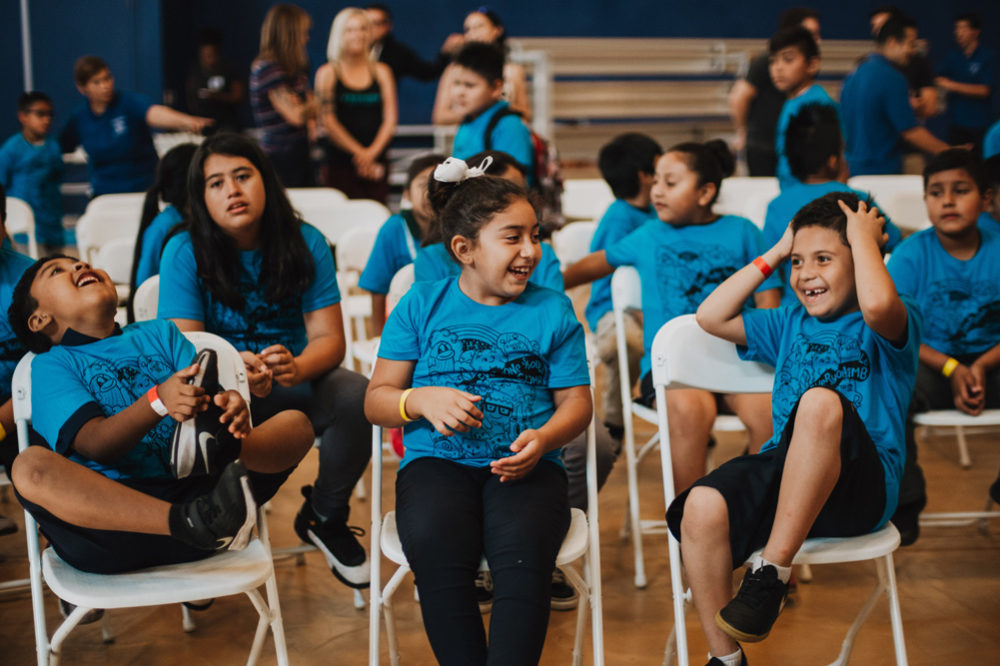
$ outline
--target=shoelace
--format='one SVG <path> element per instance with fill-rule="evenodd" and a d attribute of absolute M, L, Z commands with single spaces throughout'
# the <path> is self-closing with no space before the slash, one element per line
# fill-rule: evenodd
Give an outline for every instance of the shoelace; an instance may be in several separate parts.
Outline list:
<path fill-rule="evenodd" d="M 746 602 L 756 607 L 761 606 L 769 597 L 772 590 L 776 585 L 778 581 L 776 577 L 772 576 L 768 576 L 762 571 L 747 574 L 743 583 L 740 596 Z"/>

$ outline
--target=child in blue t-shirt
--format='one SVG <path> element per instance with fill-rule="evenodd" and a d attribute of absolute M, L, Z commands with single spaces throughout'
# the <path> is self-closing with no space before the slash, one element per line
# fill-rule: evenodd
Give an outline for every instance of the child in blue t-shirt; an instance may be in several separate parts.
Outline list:
<path fill-rule="evenodd" d="M 978 219 L 978 224 L 981 229 L 988 229 L 1000 234 L 1000 153 L 985 160 L 984 165 L 987 189 L 990 194 L 985 204 L 985 209 Z"/>
<path fill-rule="evenodd" d="M 20 198 L 31 206 L 34 216 L 36 239 L 44 255 L 65 245 L 62 223 L 62 204 L 60 188 L 64 172 L 64 166 L 58 142 L 49 136 L 53 115 L 53 106 L 50 98 L 42 92 L 25 92 L 18 98 L 18 119 L 23 130 L 9 139 L 0 148 L 0 184 L 5 187 L 9 196 Z"/>
<path fill-rule="evenodd" d="M 188 193 L 187 186 L 187 175 L 188 167 L 197 148 L 196 144 L 186 143 L 174 147 L 165 154 L 157 166 L 156 179 L 146 194 L 135 245 L 130 283 L 130 293 L 127 305 L 128 321 L 134 321 L 133 302 L 136 290 L 146 280 L 159 274 L 160 261 L 166 241 L 182 227 L 184 221 L 183 213 L 187 208 Z M 167 205 L 160 211 L 161 200 Z"/>
<path fill-rule="evenodd" d="M 13 462 L 12 479 L 21 503 L 31 512 L 61 558 L 81 571 L 113 573 L 202 558 L 217 550 L 244 547 L 255 520 L 255 504 L 268 501 L 312 444 L 313 434 L 307 418 L 300 412 L 286 411 L 251 428 L 248 407 L 237 391 L 229 390 L 210 396 L 202 386 L 188 382 L 199 373 L 195 347 L 168 321 L 150 321 L 119 328 L 114 319 L 118 300 L 115 286 L 107 273 L 66 255 L 55 255 L 38 260 L 26 270 L 15 288 L 9 313 L 10 323 L 22 343 L 37 355 L 32 364 L 32 424 L 48 445 L 27 447 Z M 238 459 L 220 472 L 174 479 L 171 468 L 171 437 L 176 425 L 208 409 L 210 401 L 220 413 L 217 417 L 239 444 Z"/>
<path fill-rule="evenodd" d="M 532 664 L 540 659 L 548 622 L 549 578 L 569 522 L 566 475 L 559 460 L 559 448 L 584 430 L 592 413 L 583 331 L 566 296 L 528 282 L 541 257 L 537 215 L 523 188 L 451 158 L 436 169 L 429 191 L 448 249 L 463 268 L 459 277 L 414 285 L 388 317 L 365 403 L 365 413 L 375 425 L 405 428 L 406 452 L 395 484 L 398 533 L 419 590 L 424 624 L 437 661 L 443 664 L 495 663 Z M 482 556 L 489 562 L 495 593 L 488 644 L 476 602 L 474 580 Z"/>
<path fill-rule="evenodd" d="M 915 413 L 936 409 L 956 408 L 971 415 L 1000 406 L 1000 286 L 1000 235 L 976 224 L 985 204 L 987 188 L 982 165 L 973 152 L 954 148 L 931 158 L 924 171 L 925 202 L 933 227 L 915 233 L 899 245 L 890 258 L 888 268 L 899 291 L 915 300 L 924 318 L 924 334 L 920 350 L 920 363 L 907 423 L 907 464 L 899 497 L 899 508 L 893 518 L 907 545 L 919 536 L 918 515 L 927 501 L 923 474 L 917 462 L 917 451 L 912 418 Z"/>
<path fill-rule="evenodd" d="M 606 249 L 593 253 L 566 269 L 563 277 L 568 288 L 611 274 L 618 266 L 634 265 L 641 277 L 644 354 L 640 363 L 641 380 L 640 401 L 653 405 L 650 350 L 655 334 L 663 324 L 677 316 L 693 313 L 710 291 L 727 276 L 762 252 L 760 231 L 749 220 L 735 216 L 716 216 L 712 210 L 722 179 L 732 173 L 735 160 L 724 142 L 716 140 L 703 144 L 687 142 L 670 148 L 657 162 L 650 196 L 658 218 L 650 221 Z M 716 395 L 702 390 L 680 389 L 667 392 L 674 474 L 678 489 L 686 488 L 704 473 L 707 447 L 719 405 Z M 734 411 L 748 428 L 751 451 L 756 451 L 771 435 L 769 395 L 745 395 L 722 396 L 724 406 Z M 780 304 L 779 279 L 771 276 L 746 304 L 772 308 Z"/>
<path fill-rule="evenodd" d="M 742 358 L 775 366 L 773 396 L 774 437 L 755 455 L 741 456 L 722 465 L 672 501 L 667 513 L 670 530 L 679 539 L 695 605 L 714 663 L 746 663 L 739 641 L 755 642 L 766 638 L 783 604 L 794 556 L 807 537 L 844 537 L 870 533 L 885 525 L 894 511 L 903 462 L 904 416 L 914 382 L 919 344 L 919 319 L 913 303 L 898 295 L 881 256 L 886 239 L 882 218 L 851 193 L 832 192 L 800 209 L 777 244 L 727 279 L 698 307 L 697 320 L 707 332 L 737 344 Z M 802 306 L 746 311 L 743 304 L 781 261 L 791 258 L 791 279 Z M 763 550 L 750 564 L 735 599 L 731 597 L 732 571 L 761 546 Z"/>
<path fill-rule="evenodd" d="M 381 226 L 365 267 L 359 278 L 358 285 L 361 289 L 371 292 L 372 318 L 375 335 L 380 335 L 385 322 L 387 297 L 393 276 L 402 268 L 414 262 L 419 249 L 431 226 L 433 215 L 427 194 L 428 181 L 433 169 L 446 158 L 437 154 L 428 154 L 417 157 L 411 162 L 407 172 L 406 195 L 411 205 L 410 209 L 402 209 L 399 214 L 392 216 Z"/>
<path fill-rule="evenodd" d="M 820 103 L 810 103 L 800 107 L 798 112 L 789 120 L 785 132 L 786 158 L 796 183 L 785 188 L 769 204 L 766 212 L 763 236 L 765 246 L 770 247 L 778 242 L 793 217 L 804 205 L 830 192 L 853 192 L 870 207 L 878 205 L 868 194 L 851 188 L 843 182 L 848 177 L 847 164 L 843 154 L 843 143 L 836 108 Z M 782 264 L 776 271 L 783 280 L 782 305 L 795 305 L 799 301 L 788 279 L 789 270 L 787 264 Z M 885 251 L 891 252 L 901 239 L 900 230 L 886 218 L 886 232 L 889 238 Z"/>
<path fill-rule="evenodd" d="M 319 469 L 314 486 L 302 488 L 305 499 L 293 525 L 298 536 L 321 550 L 334 575 L 347 586 L 362 588 L 369 586 L 368 556 L 348 522 L 351 492 L 367 466 L 370 455 L 371 430 L 361 408 L 367 381 L 360 375 L 340 366 L 345 354 L 344 329 L 332 253 L 321 232 L 297 218 L 269 159 L 251 139 L 231 133 L 220 133 L 206 139 L 192 158 L 189 174 L 189 229 L 168 241 L 161 264 L 158 317 L 174 321 L 182 331 L 205 330 L 224 337 L 238 349 L 244 359 L 253 399 L 250 405 L 255 422 L 291 406 L 308 414 L 319 437 Z"/>
<path fill-rule="evenodd" d="M 534 151 L 530 130 L 519 115 L 510 110 L 508 102 L 502 100 L 503 84 L 504 54 L 497 46 L 481 42 L 469 42 L 457 52 L 453 59 L 452 93 L 451 98 L 454 109 L 465 117 L 456 134 L 452 151 L 455 156 L 474 164 L 472 156 L 485 150 L 494 150 L 508 153 L 523 169 L 529 186 L 535 182 L 534 165 Z"/>
<path fill-rule="evenodd" d="M 801 26 L 777 32 L 769 41 L 770 73 L 776 88 L 788 97 L 781 108 L 776 129 L 775 148 L 778 160 L 776 175 L 782 189 L 796 184 L 801 180 L 792 171 L 788 162 L 786 135 L 789 122 L 805 104 L 823 104 L 836 109 L 835 103 L 816 79 L 820 65 L 819 48 L 811 32 Z"/>
<path fill-rule="evenodd" d="M 602 148 L 598 155 L 598 167 L 616 199 L 608 208 L 599 221 L 590 245 L 590 252 L 605 250 L 656 216 L 651 204 L 651 191 L 656 163 L 663 151 L 659 144 L 649 136 L 639 133 L 626 133 L 616 137 Z M 593 280 L 585 312 L 586 320 L 595 337 L 595 346 L 606 373 L 601 397 L 605 424 L 615 438 L 621 441 L 624 431 L 615 325 L 611 295 L 611 276 Z M 630 376 L 636 377 L 642 352 L 642 312 L 630 311 L 625 313 L 627 351 Z"/>

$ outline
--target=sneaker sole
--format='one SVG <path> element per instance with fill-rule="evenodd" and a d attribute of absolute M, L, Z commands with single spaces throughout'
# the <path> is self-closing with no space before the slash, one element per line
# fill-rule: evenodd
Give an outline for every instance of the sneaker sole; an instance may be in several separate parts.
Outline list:
<path fill-rule="evenodd" d="M 363 581 L 353 581 L 347 577 L 352 570 L 360 570 L 365 565 L 359 565 L 352 567 L 346 567 L 340 563 L 324 545 L 321 539 L 311 530 L 307 530 L 306 534 L 309 538 L 305 540 L 318 549 L 324 556 L 331 571 L 338 580 L 347 586 L 356 589 L 366 589 L 370 587 L 370 571 L 369 574 L 369 580 Z"/>
<path fill-rule="evenodd" d="M 767 638 L 770 632 L 762 634 L 750 634 L 742 631 L 732 626 L 723 619 L 719 611 L 715 616 L 715 622 L 718 628 L 735 640 L 739 642 L 760 642 Z"/>
<path fill-rule="evenodd" d="M 552 610 L 563 611 L 575 610 L 578 606 L 578 597 L 575 596 L 570 599 L 558 599 L 552 598 L 550 602 L 550 607 Z"/>
<path fill-rule="evenodd" d="M 244 474 L 240 479 L 241 486 L 247 511 L 245 521 L 227 548 L 227 550 L 242 550 L 246 548 L 251 538 L 253 529 L 256 524 L 256 516 L 257 506 L 249 485 L 249 478 Z"/>
<path fill-rule="evenodd" d="M 492 610 L 492 606 L 493 604 L 491 600 L 490 602 L 481 602 L 478 604 L 480 613 L 484 615 L 489 614 Z"/>

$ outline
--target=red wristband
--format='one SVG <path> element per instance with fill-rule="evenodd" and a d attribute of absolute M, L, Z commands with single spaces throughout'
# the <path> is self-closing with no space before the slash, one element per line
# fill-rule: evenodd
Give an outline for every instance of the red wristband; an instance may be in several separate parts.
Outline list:
<path fill-rule="evenodd" d="M 763 275 L 765 279 L 771 276 L 773 272 L 773 270 L 761 256 L 756 257 L 752 263 L 760 270 Z"/>
<path fill-rule="evenodd" d="M 159 416 L 163 417 L 168 415 L 169 411 L 158 395 L 157 385 L 155 385 L 145 394 L 152 408 Z"/>

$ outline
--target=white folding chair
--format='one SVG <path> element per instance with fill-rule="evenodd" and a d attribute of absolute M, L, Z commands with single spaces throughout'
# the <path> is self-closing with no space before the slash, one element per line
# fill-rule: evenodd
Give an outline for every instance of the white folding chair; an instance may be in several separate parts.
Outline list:
<path fill-rule="evenodd" d="M 870 193 L 877 200 L 882 202 L 886 195 L 896 192 L 908 192 L 923 195 L 923 180 L 921 175 L 915 175 L 899 174 L 897 175 L 866 175 L 854 176 L 848 179 L 847 184 L 854 189 Z"/>
<path fill-rule="evenodd" d="M 578 594 L 579 602 L 574 643 L 573 665 L 580 666 L 583 656 L 583 636 L 589 603 L 590 608 L 593 660 L 595 666 L 604 665 L 603 624 L 597 484 L 595 422 L 592 418 L 587 435 L 587 467 L 586 471 L 588 502 L 587 512 L 572 507 L 570 526 L 556 559 L 556 566 L 562 569 L 568 582 Z M 377 666 L 380 661 L 380 612 L 384 614 L 391 665 L 399 666 L 400 661 L 392 602 L 392 598 L 402 581 L 410 570 L 397 531 L 395 511 L 387 512 L 383 519 L 381 502 L 382 472 L 381 465 L 373 465 L 371 521 L 371 584 L 369 618 L 369 666 Z M 383 588 L 381 584 L 381 560 L 380 553 L 399 566 Z M 381 455 L 382 445 L 382 428 L 373 425 L 372 459 L 376 460 Z M 584 558 L 583 577 L 570 564 Z M 484 557 L 480 565 L 480 570 L 489 570 Z M 591 365 L 591 384 L 593 384 L 593 369 Z"/>
<path fill-rule="evenodd" d="M 157 315 L 158 303 L 158 293 L 159 275 L 154 275 L 147 279 L 140 285 L 136 289 L 133 300 L 133 309 L 136 322 L 155 319 Z"/>
<path fill-rule="evenodd" d="M 778 195 L 780 191 L 777 179 L 772 177 L 740 177 L 732 176 L 722 180 L 717 199 L 713 206 L 713 210 L 719 215 L 745 215 L 745 204 L 751 197 L 758 197 L 765 198 L 769 201 Z"/>
<path fill-rule="evenodd" d="M 63 641 L 90 610 L 140 607 L 169 604 L 246 593 L 260 615 L 247 664 L 255 664 L 260 655 L 269 625 L 273 634 L 278 664 L 288 665 L 287 650 L 265 519 L 261 516 L 258 525 L 259 536 L 242 551 L 228 551 L 194 562 L 156 567 L 129 573 L 107 575 L 86 573 L 71 567 L 50 548 L 40 551 L 36 522 L 26 510 L 25 517 L 38 666 L 58 664 Z M 235 349 L 227 341 L 209 333 L 185 334 L 199 348 L 211 347 L 218 353 L 220 382 L 228 388 L 237 390 L 249 401 L 250 395 L 243 363 Z M 28 353 L 17 366 L 12 383 L 14 413 L 18 432 L 19 446 L 22 451 L 28 446 L 28 429 L 31 418 L 31 365 L 34 354 Z M 50 639 L 47 632 L 42 580 L 58 597 L 76 606 Z M 194 626 L 185 607 L 184 614 L 185 631 L 193 630 Z M 266 587 L 267 601 L 257 590 L 262 584 Z"/>
<path fill-rule="evenodd" d="M 590 245 L 598 223 L 594 221 L 582 221 L 580 222 L 573 222 L 554 232 L 552 236 L 552 246 L 562 266 L 568 266 L 590 254 Z"/>
<path fill-rule="evenodd" d="M 633 417 L 637 417 L 651 424 L 656 424 L 656 410 L 632 400 L 633 378 L 629 374 L 626 334 L 625 314 L 628 309 L 642 309 L 640 277 L 637 270 L 629 265 L 617 269 L 612 277 L 612 303 L 615 322 L 624 430 L 624 443 L 628 488 L 627 514 L 622 535 L 631 535 L 635 566 L 634 584 L 638 588 L 645 588 L 647 581 L 644 565 L 642 535 L 664 534 L 667 530 L 666 521 L 662 519 L 641 519 L 638 483 L 638 465 L 660 442 L 659 433 L 654 433 L 640 449 L 636 451 Z M 734 415 L 718 415 L 713 426 L 713 432 L 738 432 L 746 430 L 741 421 Z"/>
<path fill-rule="evenodd" d="M 6 204 L 6 230 L 9 236 L 16 234 L 26 234 L 28 239 L 27 253 L 30 257 L 38 259 L 39 255 L 35 233 L 35 224 L 33 211 L 29 204 L 16 197 L 8 197 Z"/>
<path fill-rule="evenodd" d="M 763 364 L 743 361 L 738 356 L 735 345 L 707 333 L 699 327 L 693 315 L 685 315 L 667 322 L 656 335 L 652 348 L 652 371 L 657 400 L 658 427 L 661 440 L 661 460 L 665 504 L 669 507 L 675 496 L 670 449 L 668 417 L 666 407 L 666 390 L 674 388 L 695 388 L 724 393 L 771 393 L 774 379 L 773 369 Z M 875 560 L 877 575 L 876 585 L 848 631 L 835 664 L 847 665 L 856 635 L 882 593 L 888 597 L 896 661 L 897 665 L 905 665 L 907 661 L 892 554 L 900 543 L 898 530 L 890 523 L 879 531 L 858 537 L 807 539 L 794 558 L 794 564 L 825 564 Z M 674 630 L 668 642 L 664 663 L 671 663 L 676 646 L 678 664 L 685 666 L 689 663 L 684 610 L 686 595 L 682 579 L 679 543 L 669 534 L 668 543 L 674 614 Z"/>
<path fill-rule="evenodd" d="M 339 205 L 347 200 L 346 195 L 338 189 L 327 187 L 311 187 L 307 188 L 286 188 L 286 193 L 293 208 L 301 214 L 309 222 L 309 215 L 317 211 L 321 211 Z"/>
<path fill-rule="evenodd" d="M 137 236 L 142 210 L 134 211 L 126 206 L 118 207 L 102 207 L 92 213 L 91 208 L 98 199 L 95 199 L 77 222 L 76 233 L 80 259 L 97 266 L 98 254 L 103 246 L 116 239 L 129 239 L 134 243 Z M 130 281 L 126 277 L 125 284 Z"/>
<path fill-rule="evenodd" d="M 128 298 L 130 290 L 131 272 L 135 247 L 135 237 L 122 237 L 109 240 L 98 248 L 93 263 L 94 267 L 106 270 L 115 284 L 119 299 L 119 303 L 124 303 Z"/>
<path fill-rule="evenodd" d="M 303 213 L 303 219 L 321 231 L 331 244 L 338 245 L 342 236 L 350 229 L 361 227 L 371 228 L 376 230 L 390 217 L 391 213 L 384 205 L 374 200 L 354 199 L 349 199 L 333 206 L 315 210 L 308 213 Z"/>
<path fill-rule="evenodd" d="M 414 267 L 412 263 L 403 267 L 396 273 L 391 281 L 386 303 L 386 317 L 414 283 Z M 376 337 L 356 342 L 353 346 L 354 357 L 360 362 L 366 375 L 370 375 L 374 367 L 380 338 Z"/>
<path fill-rule="evenodd" d="M 919 231 L 930 227 L 931 225 L 922 191 L 895 191 L 889 192 L 877 199 L 878 205 L 883 208 L 883 212 L 902 230 L 908 233 Z"/>
<path fill-rule="evenodd" d="M 354 354 L 353 347 L 355 343 L 368 339 L 366 321 L 371 315 L 371 295 L 357 288 L 358 280 L 366 265 L 378 234 L 379 228 L 365 226 L 348 230 L 342 236 L 336 247 L 338 285 L 342 296 L 341 305 L 345 322 L 346 338 L 345 362 L 349 367 L 353 367 Z"/>
<path fill-rule="evenodd" d="M 567 179 L 564 183 L 564 187 L 561 197 L 563 214 L 570 220 L 594 220 L 599 218 L 616 198 L 607 184 L 603 179 Z"/>
<path fill-rule="evenodd" d="M 91 200 L 85 209 L 85 213 L 91 213 L 95 215 L 100 215 L 110 212 L 129 215 L 135 218 L 136 228 L 141 218 L 146 194 L 142 192 L 133 193 L 123 193 L 99 195 Z"/>

